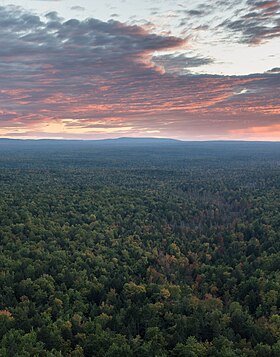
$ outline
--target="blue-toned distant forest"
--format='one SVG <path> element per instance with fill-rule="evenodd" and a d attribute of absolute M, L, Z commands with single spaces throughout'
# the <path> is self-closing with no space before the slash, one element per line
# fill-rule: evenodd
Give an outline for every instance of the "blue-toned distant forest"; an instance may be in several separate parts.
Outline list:
<path fill-rule="evenodd" d="M 280 143 L 232 142 L 182 142 L 169 140 L 127 139 L 96 141 L 40 141 L 0 140 L 0 357 L 118 356 L 161 357 L 167 356 L 190 357 L 280 357 Z"/>

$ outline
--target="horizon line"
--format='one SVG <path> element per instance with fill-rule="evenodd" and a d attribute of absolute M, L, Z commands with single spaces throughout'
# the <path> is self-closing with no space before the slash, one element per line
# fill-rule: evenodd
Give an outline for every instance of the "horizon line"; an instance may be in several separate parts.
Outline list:
<path fill-rule="evenodd" d="M 110 138 L 92 139 L 88 139 L 80 138 L 76 139 L 64 138 L 26 138 L 4 137 L 0 137 L 0 140 L 23 141 L 63 141 L 68 142 L 66 141 L 89 142 L 96 142 L 122 140 L 164 140 L 162 141 L 168 140 L 182 143 L 195 142 L 231 142 L 266 143 L 280 143 L 280 139 L 278 140 L 261 140 L 251 139 L 253 140 L 247 139 L 191 139 L 181 139 L 169 137 L 149 137 L 138 137 L 114 137 Z"/>

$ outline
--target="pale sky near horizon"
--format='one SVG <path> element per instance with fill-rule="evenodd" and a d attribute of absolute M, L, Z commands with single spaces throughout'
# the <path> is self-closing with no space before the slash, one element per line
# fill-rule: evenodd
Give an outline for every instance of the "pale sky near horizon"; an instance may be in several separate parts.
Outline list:
<path fill-rule="evenodd" d="M 158 136 L 200 140 L 209 139 L 280 140 L 280 1 L 239 0 L 235 1 L 218 0 L 206 1 L 133 0 L 81 1 L 65 0 L 2 0 L 0 4 L 0 79 L 2 84 L 0 90 L 0 135 L 11 137 L 93 138 L 119 136 Z"/>

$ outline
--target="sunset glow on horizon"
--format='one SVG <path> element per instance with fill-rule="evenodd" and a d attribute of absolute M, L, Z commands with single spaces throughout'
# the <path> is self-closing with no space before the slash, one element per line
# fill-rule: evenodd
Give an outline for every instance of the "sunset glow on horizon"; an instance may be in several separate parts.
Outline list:
<path fill-rule="evenodd" d="M 250 0 L 228 1 L 223 0 L 207 1 L 144 1 L 140 9 L 136 0 L 126 1 L 107 0 L 106 5 L 95 6 L 91 1 L 81 0 L 78 7 L 73 0 L 50 1 L 40 0 L 12 1 L 3 1 L 0 10 L 0 136 L 10 138 L 97 139 L 121 137 L 166 137 L 184 140 L 249 140 L 280 141 L 280 1 L 262 1 Z"/>

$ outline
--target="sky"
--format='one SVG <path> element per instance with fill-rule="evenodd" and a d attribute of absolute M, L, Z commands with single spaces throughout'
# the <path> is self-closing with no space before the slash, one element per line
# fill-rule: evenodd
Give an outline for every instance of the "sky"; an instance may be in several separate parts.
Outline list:
<path fill-rule="evenodd" d="M 236 0 L 141 0 L 110 0 L 104 1 L 80 0 L 78 4 L 71 0 L 1 0 L 0 5 L 0 136 L 12 138 L 98 139 L 120 137 L 168 137 L 186 140 L 280 140 L 280 1 Z"/>

